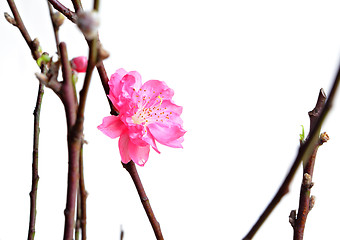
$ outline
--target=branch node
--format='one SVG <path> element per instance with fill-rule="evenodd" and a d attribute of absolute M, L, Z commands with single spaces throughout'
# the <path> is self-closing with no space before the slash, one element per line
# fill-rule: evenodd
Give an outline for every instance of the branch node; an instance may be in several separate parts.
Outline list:
<path fill-rule="evenodd" d="M 110 56 L 110 53 L 102 47 L 102 45 L 99 41 L 98 43 L 98 61 L 96 62 L 99 62 L 106 59 Z"/>

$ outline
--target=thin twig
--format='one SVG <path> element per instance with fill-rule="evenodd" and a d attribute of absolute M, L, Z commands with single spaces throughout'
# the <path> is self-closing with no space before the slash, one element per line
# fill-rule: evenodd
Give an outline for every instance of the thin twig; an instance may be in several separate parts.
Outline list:
<path fill-rule="evenodd" d="M 55 21 L 54 17 L 53 19 L 53 13 L 54 15 L 51 3 L 47 2 L 48 4 L 49 11 L 50 17 L 52 24 L 54 32 L 55 39 L 57 51 L 59 56 L 60 56 L 59 46 L 60 42 L 59 37 L 59 27 Z"/>
<path fill-rule="evenodd" d="M 22 35 L 30 49 L 34 60 L 37 60 L 40 56 L 41 55 L 38 50 L 38 46 L 36 46 L 36 42 L 32 40 L 22 20 L 18 11 L 15 3 L 14 0 L 7 0 L 8 3 L 13 14 L 14 18 L 16 22 L 16 26 L 20 31 Z"/>
<path fill-rule="evenodd" d="M 77 211 L 76 216 L 75 233 L 75 240 L 79 240 L 80 231 L 81 227 L 81 205 L 80 201 L 81 197 L 80 196 L 79 188 L 78 186 L 77 201 Z"/>
<path fill-rule="evenodd" d="M 157 240 L 164 240 L 161 230 L 159 222 L 157 221 L 152 209 L 148 198 L 145 192 L 144 188 L 140 179 L 135 165 L 133 161 L 130 161 L 130 162 L 126 164 L 122 163 L 124 168 L 128 171 L 134 183 L 141 201 L 146 213 L 154 231 Z"/>
<path fill-rule="evenodd" d="M 37 208 L 37 193 L 39 177 L 38 172 L 38 163 L 39 141 L 39 136 L 40 130 L 39 126 L 40 120 L 40 115 L 42 100 L 44 92 L 44 87 L 42 83 L 39 83 L 39 87 L 38 92 L 36 104 L 33 115 L 34 115 L 34 129 L 33 150 L 32 173 L 32 185 L 30 195 L 30 216 L 28 236 L 28 240 L 33 240 L 35 235 L 35 228 Z"/>
<path fill-rule="evenodd" d="M 285 179 L 274 197 L 257 221 L 251 229 L 243 239 L 244 240 L 249 240 L 253 238 L 253 237 L 280 201 L 284 195 L 289 192 L 289 186 L 300 164 L 305 159 L 309 159 L 313 152 L 314 147 L 318 140 L 318 133 L 320 132 L 321 126 L 328 113 L 332 106 L 338 87 L 340 80 L 340 65 L 338 71 L 332 86 L 329 96 L 321 113 L 314 126 L 312 126 L 309 136 L 304 144 L 300 148 L 297 156 L 294 162 Z"/>
<path fill-rule="evenodd" d="M 296 217 L 291 214 L 290 219 L 292 225 L 294 230 L 294 240 L 302 240 L 308 213 L 309 213 L 310 209 L 310 201 L 311 197 L 310 195 L 311 189 L 313 185 L 312 180 L 313 173 L 316 156 L 319 146 L 323 144 L 323 141 L 318 141 L 314 147 L 313 152 L 309 159 L 303 165 L 303 177 L 300 192 L 300 196 L 298 213 Z M 308 113 L 310 118 L 310 129 L 312 129 L 315 125 L 325 104 L 326 99 L 326 95 L 323 89 L 320 89 L 319 96 L 316 105 L 314 109 Z"/>
<path fill-rule="evenodd" d="M 81 148 L 79 162 L 80 177 L 79 180 L 79 195 L 78 195 L 80 199 L 79 203 L 80 205 L 80 224 L 82 235 L 82 240 L 86 240 L 87 236 L 86 225 L 87 227 L 86 221 L 87 223 L 87 215 L 86 206 L 87 192 L 85 188 L 84 170 L 83 167 L 83 145 Z"/>
<path fill-rule="evenodd" d="M 33 240 L 35 235 L 35 228 L 37 208 L 37 193 L 39 177 L 38 172 L 38 161 L 39 139 L 39 134 L 40 130 L 39 126 L 40 120 L 40 113 L 42 100 L 44 92 L 44 87 L 42 83 L 39 83 L 39 87 L 38 92 L 36 104 L 34 111 L 34 132 L 33 136 L 32 171 L 32 183 L 30 195 L 30 216 L 29 221 L 28 240 Z M 32 57 L 36 60 L 41 56 L 38 50 L 37 41 L 32 41 L 30 36 L 22 20 L 15 3 L 14 0 L 7 0 L 11 10 L 14 17 L 14 21 L 12 21 L 12 24 L 17 27 L 20 31 L 28 46 L 32 53 Z M 41 72 L 44 72 L 44 63 L 41 67 Z M 5 16 L 7 19 L 9 16 L 6 17 L 6 13 Z"/>

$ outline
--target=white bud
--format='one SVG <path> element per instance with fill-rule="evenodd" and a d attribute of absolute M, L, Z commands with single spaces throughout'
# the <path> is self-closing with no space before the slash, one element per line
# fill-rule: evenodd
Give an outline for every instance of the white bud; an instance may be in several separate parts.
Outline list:
<path fill-rule="evenodd" d="M 79 28 L 82 32 L 87 40 L 91 40 L 97 36 L 98 29 L 99 25 L 99 17 L 97 13 L 98 12 L 91 11 L 93 12 L 88 12 L 82 11 L 77 14 L 78 18 L 77 20 L 77 24 Z"/>

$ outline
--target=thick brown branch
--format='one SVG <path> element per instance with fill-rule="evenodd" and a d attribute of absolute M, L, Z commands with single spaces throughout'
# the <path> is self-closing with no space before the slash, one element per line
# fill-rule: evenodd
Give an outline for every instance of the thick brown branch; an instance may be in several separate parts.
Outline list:
<path fill-rule="evenodd" d="M 309 159 L 313 152 L 314 147 L 318 140 L 318 134 L 320 130 L 322 124 L 332 106 L 338 87 L 340 80 L 340 68 L 339 66 L 338 71 L 333 83 L 331 91 L 327 100 L 315 124 L 311 129 L 309 136 L 304 144 L 300 148 L 297 156 L 294 162 L 285 179 L 274 197 L 257 221 L 247 234 L 242 240 L 249 240 L 253 238 L 253 237 L 282 198 L 289 190 L 289 186 L 301 162 L 305 159 Z"/>
<path fill-rule="evenodd" d="M 152 209 L 148 198 L 145 192 L 134 163 L 132 162 L 134 161 L 130 161 L 130 162 L 126 164 L 122 163 L 124 168 L 128 171 L 134 183 L 138 193 L 143 206 L 151 224 L 154 231 L 155 235 L 158 240 L 163 240 L 162 232 L 161 231 L 159 222 L 157 221 Z"/>
<path fill-rule="evenodd" d="M 76 201 L 77 191 L 78 186 L 79 182 L 79 159 L 82 137 L 82 131 L 77 131 L 75 127 L 76 119 L 76 115 L 78 106 L 76 100 L 75 89 L 71 79 L 71 70 L 67 54 L 66 45 L 62 42 L 59 46 L 61 56 L 62 72 L 64 81 L 62 85 L 60 97 L 64 104 L 67 122 L 68 132 L 68 147 L 69 161 L 68 178 L 67 195 L 66 208 L 64 212 L 65 217 L 64 240 L 73 240 L 74 221 Z"/>

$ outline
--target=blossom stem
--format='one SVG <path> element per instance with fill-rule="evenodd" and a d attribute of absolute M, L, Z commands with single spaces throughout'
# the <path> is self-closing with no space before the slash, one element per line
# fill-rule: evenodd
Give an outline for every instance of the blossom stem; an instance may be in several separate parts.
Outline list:
<path fill-rule="evenodd" d="M 256 222 L 247 234 L 242 240 L 249 240 L 253 238 L 253 237 L 280 201 L 284 195 L 289 192 L 289 186 L 301 162 L 304 162 L 304 159 L 309 159 L 312 154 L 313 154 L 313 150 L 319 138 L 318 134 L 319 134 L 322 124 L 332 106 L 335 96 L 337 92 L 340 80 L 340 65 L 338 71 L 335 78 L 328 98 L 319 116 L 315 122 L 315 126 L 311 126 L 309 136 L 305 142 L 300 148 L 297 156 L 286 177 L 272 200 L 269 204 Z"/>
<path fill-rule="evenodd" d="M 161 230 L 159 222 L 157 221 L 152 209 L 148 198 L 146 194 L 143 186 L 139 176 L 135 165 L 133 161 L 131 161 L 126 164 L 122 163 L 124 168 L 128 171 L 134 183 L 145 211 L 151 224 L 155 234 L 157 240 L 164 240 Z"/>

